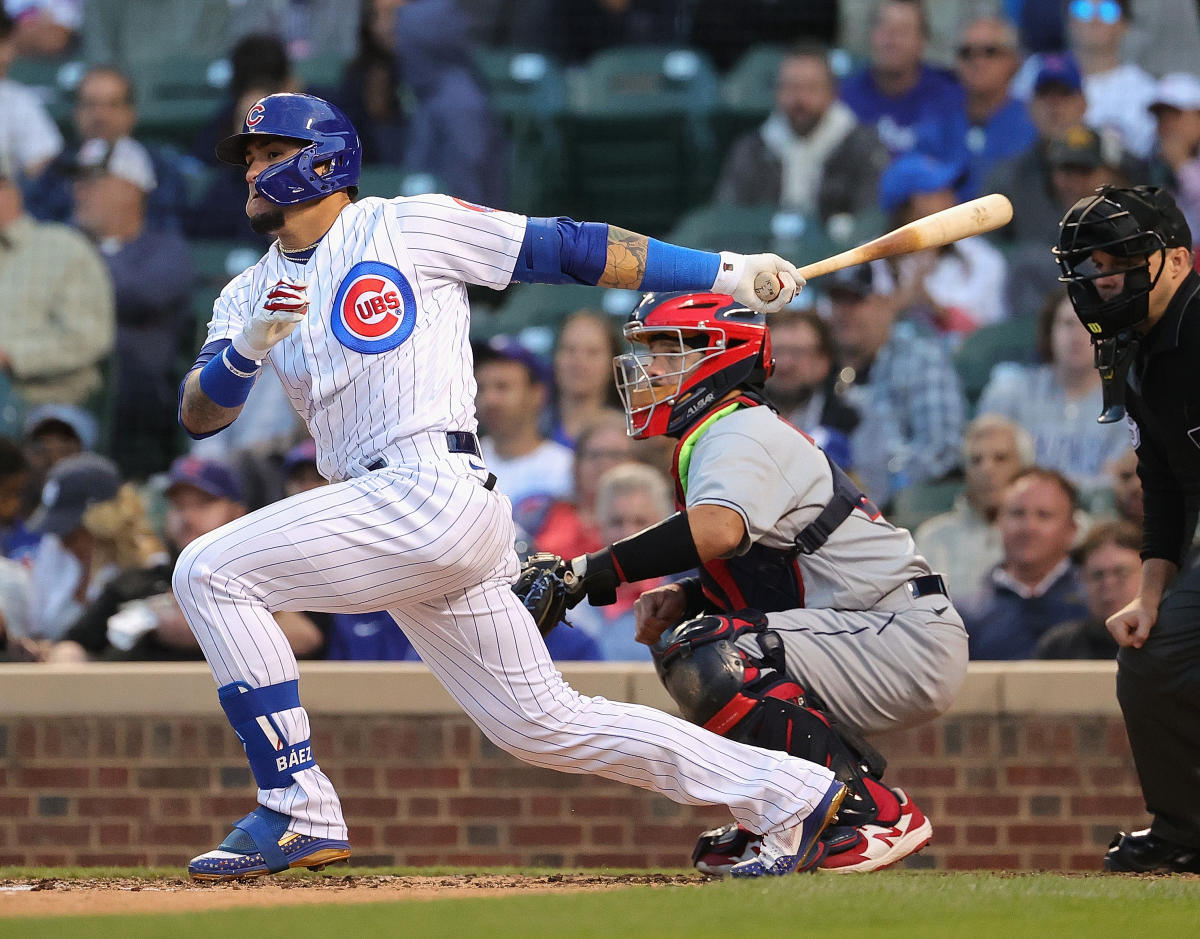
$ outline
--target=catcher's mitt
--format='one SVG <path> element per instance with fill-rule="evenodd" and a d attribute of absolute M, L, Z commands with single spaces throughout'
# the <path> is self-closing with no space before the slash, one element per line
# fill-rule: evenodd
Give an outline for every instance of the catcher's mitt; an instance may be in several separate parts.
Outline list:
<path fill-rule="evenodd" d="M 528 558 L 523 565 L 518 578 L 512 588 L 534 619 L 542 635 L 547 635 L 564 617 L 568 602 L 568 589 L 563 576 L 570 569 L 570 565 L 557 555 L 549 553 L 535 553 Z"/>

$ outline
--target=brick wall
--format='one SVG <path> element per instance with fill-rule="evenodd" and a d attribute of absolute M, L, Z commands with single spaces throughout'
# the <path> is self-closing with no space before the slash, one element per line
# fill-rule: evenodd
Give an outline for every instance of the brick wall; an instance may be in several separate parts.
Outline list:
<path fill-rule="evenodd" d="M 358 864 L 684 867 L 699 830 L 729 820 L 724 808 L 680 806 L 656 795 L 589 776 L 560 774 L 527 766 L 492 746 L 465 717 L 439 706 L 444 713 L 325 713 L 314 717 L 314 752 L 341 792 Z M 0 695 L 0 865 L 183 865 L 193 854 L 217 845 L 232 821 L 253 807 L 254 790 L 240 745 L 218 710 L 210 684 L 201 687 L 208 704 L 183 714 L 163 713 L 179 700 L 146 701 L 141 714 L 11 714 Z M 978 704 L 919 728 L 882 737 L 876 741 L 889 759 L 888 782 L 906 787 L 935 823 L 935 842 L 910 864 L 941 869 L 1094 869 L 1114 830 L 1146 822 L 1121 720 L 1115 713 L 979 713 Z"/>

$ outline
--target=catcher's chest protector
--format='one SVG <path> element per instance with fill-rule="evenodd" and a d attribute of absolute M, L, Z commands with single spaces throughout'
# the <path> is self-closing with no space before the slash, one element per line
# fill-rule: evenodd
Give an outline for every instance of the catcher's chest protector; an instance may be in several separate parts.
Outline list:
<path fill-rule="evenodd" d="M 814 520 L 796 535 L 793 547 L 785 549 L 771 548 L 755 542 L 746 554 L 736 557 L 705 562 L 700 569 L 701 584 L 708 601 L 720 610 L 729 611 L 749 608 L 763 612 L 775 612 L 804 607 L 804 585 L 802 572 L 796 559 L 801 554 L 811 554 L 820 549 L 833 531 L 857 508 L 875 519 L 880 511 L 835 462 L 826 456 L 832 476 L 834 493 L 829 503 Z M 672 464 L 676 509 L 686 510 L 686 479 L 691 453 L 697 441 L 716 420 L 738 408 L 760 406 L 760 402 L 752 396 L 742 396 L 697 424 L 681 437 Z"/>

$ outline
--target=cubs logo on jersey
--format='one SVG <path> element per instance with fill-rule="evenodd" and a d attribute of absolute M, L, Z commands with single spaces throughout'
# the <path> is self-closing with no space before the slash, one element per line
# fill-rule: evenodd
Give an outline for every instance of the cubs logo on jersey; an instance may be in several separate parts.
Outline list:
<path fill-rule="evenodd" d="M 377 354 L 392 350 L 409 338 L 415 326 L 416 316 L 415 296 L 409 282 L 401 272 L 393 266 L 377 261 L 364 261 L 353 266 L 342 281 L 334 300 L 332 314 L 332 331 L 339 342 L 348 348 L 364 354 Z"/>

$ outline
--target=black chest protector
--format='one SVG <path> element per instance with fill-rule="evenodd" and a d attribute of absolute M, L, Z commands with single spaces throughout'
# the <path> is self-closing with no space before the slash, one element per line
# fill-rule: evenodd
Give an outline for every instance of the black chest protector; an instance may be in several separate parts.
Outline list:
<path fill-rule="evenodd" d="M 830 501 L 816 518 L 797 534 L 793 545 L 786 549 L 767 547 L 756 541 L 744 555 L 706 562 L 700 569 L 701 586 L 707 601 L 722 611 L 752 609 L 767 613 L 799 608 L 805 606 L 803 577 L 796 559 L 801 554 L 812 554 L 821 548 L 835 529 L 858 507 L 873 519 L 880 514 L 878 509 L 838 465 L 826 456 L 832 475 L 834 492 Z M 744 394 L 697 424 L 681 437 L 672 465 L 677 509 L 684 510 L 686 506 L 683 481 L 691 449 L 712 423 L 740 407 L 760 406 L 762 401 Z"/>

